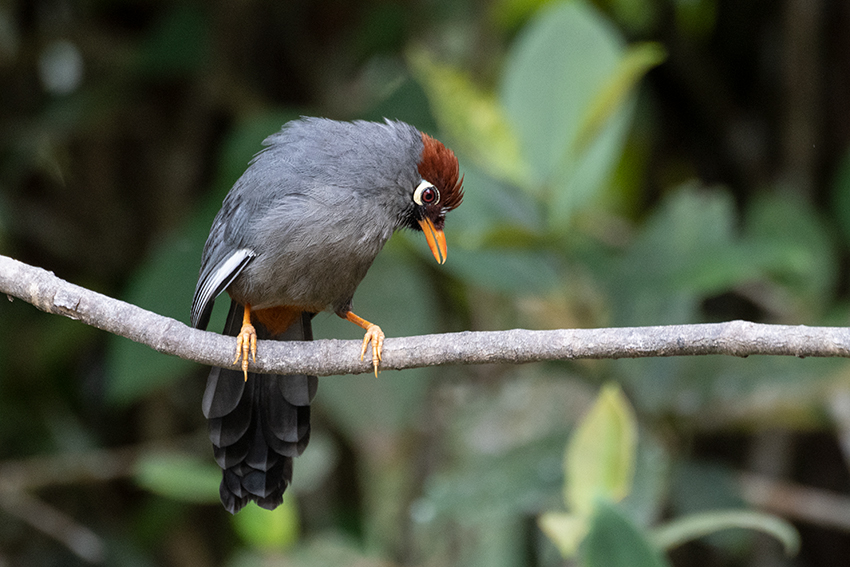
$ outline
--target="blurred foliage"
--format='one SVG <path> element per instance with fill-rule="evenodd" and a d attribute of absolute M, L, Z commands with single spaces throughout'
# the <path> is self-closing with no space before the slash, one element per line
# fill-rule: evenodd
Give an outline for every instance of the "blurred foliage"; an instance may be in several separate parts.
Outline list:
<path fill-rule="evenodd" d="M 581 420 L 567 445 L 564 466 L 564 503 L 570 512 L 547 512 L 538 519 L 540 528 L 552 541 L 567 560 L 581 554 L 581 564 L 590 567 L 628 566 L 632 565 L 661 566 L 670 564 L 661 556 L 661 549 L 676 547 L 690 540 L 733 528 L 760 530 L 775 537 L 783 543 L 787 554 L 792 557 L 799 550 L 799 535 L 789 523 L 778 517 L 744 510 L 718 510 L 678 517 L 654 529 L 652 534 L 636 525 L 619 503 L 632 491 L 635 468 L 639 463 L 637 457 L 637 423 L 632 409 L 618 386 L 609 384 L 604 387 L 586 416 Z"/>
<path fill-rule="evenodd" d="M 221 201 L 266 136 L 301 113 L 339 118 L 401 118 L 442 139 L 459 154 L 467 196 L 447 220 L 448 263 L 438 267 L 417 233 L 397 234 L 381 254 L 354 298 L 357 310 L 393 336 L 464 330 L 652 325 L 744 319 L 782 324 L 847 325 L 850 234 L 850 129 L 846 124 L 850 6 L 838 1 L 724 2 L 717 0 L 361 0 L 202 2 L 196 0 L 0 1 L 0 251 L 83 285 L 187 322 L 203 241 Z M 102 542 L 109 565 L 561 565 L 564 558 L 536 524 L 542 514 L 563 509 L 565 485 L 584 516 L 552 516 L 555 525 L 586 537 L 576 557 L 587 565 L 841 565 L 850 550 L 849 525 L 815 525 L 795 517 L 801 548 L 794 560 L 747 529 L 714 533 L 719 525 L 758 528 L 790 542 L 784 529 L 753 509 L 736 476 L 744 470 L 845 496 L 848 491 L 848 419 L 838 402 L 848 395 L 849 366 L 842 360 L 707 357 L 427 369 L 322 379 L 313 414 L 313 441 L 296 468 L 284 506 L 272 513 L 251 506 L 232 519 L 216 502 L 217 475 L 199 408 L 206 370 L 14 301 L 0 312 L 0 565 L 83 565 L 72 544 L 48 535 L 52 520 Z M 42 508 L 17 509 L 1 490 L 13 470 L 22 470 Z M 327 313 L 314 319 L 317 338 L 360 338 L 360 330 Z M 53 456 L 88 460 L 96 449 L 114 458 L 98 470 L 55 471 Z M 579 426 L 604 382 L 622 389 L 603 388 L 604 411 Z M 603 480 L 616 497 L 600 500 L 592 487 Z M 655 548 L 709 534 L 661 555 Z M 225 302 L 219 302 L 210 329 L 221 328 Z M 581 446 L 564 457 L 566 440 Z M 601 453 L 607 470 L 590 466 Z M 128 449 L 135 464 L 121 465 Z"/>
<path fill-rule="evenodd" d="M 135 479 L 137 484 L 151 491 L 174 499 L 201 502 L 215 502 L 218 498 L 218 487 L 220 480 L 220 470 L 215 466 L 206 462 L 201 462 L 187 455 L 149 452 L 142 456 L 135 465 Z"/>

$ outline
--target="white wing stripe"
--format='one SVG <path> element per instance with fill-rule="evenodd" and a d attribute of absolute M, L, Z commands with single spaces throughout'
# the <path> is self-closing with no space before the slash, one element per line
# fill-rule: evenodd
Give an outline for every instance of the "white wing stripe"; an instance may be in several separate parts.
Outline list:
<path fill-rule="evenodd" d="M 235 251 L 216 268 L 214 272 L 207 276 L 198 290 L 193 305 L 192 317 L 193 323 L 197 322 L 201 312 L 206 308 L 207 304 L 226 288 L 241 271 L 242 267 L 257 254 L 248 248 Z"/>

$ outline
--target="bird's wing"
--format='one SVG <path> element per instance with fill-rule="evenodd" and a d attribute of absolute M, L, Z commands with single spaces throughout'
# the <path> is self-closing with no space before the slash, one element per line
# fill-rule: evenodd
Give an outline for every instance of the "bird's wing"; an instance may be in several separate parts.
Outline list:
<path fill-rule="evenodd" d="M 255 252 L 247 248 L 242 248 L 231 252 L 208 269 L 205 262 L 194 294 L 191 312 L 191 323 L 194 328 L 205 329 L 209 321 L 215 298 L 230 285 L 252 259 L 257 256 Z"/>

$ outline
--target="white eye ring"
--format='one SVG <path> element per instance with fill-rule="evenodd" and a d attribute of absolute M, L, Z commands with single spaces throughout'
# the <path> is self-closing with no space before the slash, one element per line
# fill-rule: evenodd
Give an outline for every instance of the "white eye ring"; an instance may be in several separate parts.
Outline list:
<path fill-rule="evenodd" d="M 440 198 L 439 192 L 435 186 L 426 180 L 422 180 L 416 188 L 413 195 L 413 200 L 417 205 L 424 206 L 439 202 Z M 435 198 L 423 201 L 423 193 L 428 189 L 432 189 L 435 195 Z"/>

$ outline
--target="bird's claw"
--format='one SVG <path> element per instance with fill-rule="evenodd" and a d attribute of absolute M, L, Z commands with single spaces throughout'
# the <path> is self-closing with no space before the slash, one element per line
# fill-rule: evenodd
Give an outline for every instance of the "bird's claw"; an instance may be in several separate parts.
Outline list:
<path fill-rule="evenodd" d="M 372 362 L 374 369 L 375 376 L 378 376 L 379 365 L 382 359 L 382 348 L 385 336 L 381 328 L 377 325 L 371 324 L 367 329 L 362 344 L 360 360 L 364 359 L 368 347 L 371 343 L 372 349 Z"/>
<path fill-rule="evenodd" d="M 248 365 L 249 353 L 255 363 L 256 362 L 257 342 L 257 335 L 255 329 L 252 325 L 243 325 L 240 332 L 237 336 L 237 343 L 236 356 L 233 363 L 236 364 L 241 360 L 241 367 L 243 371 L 245 381 L 247 381 Z"/>

